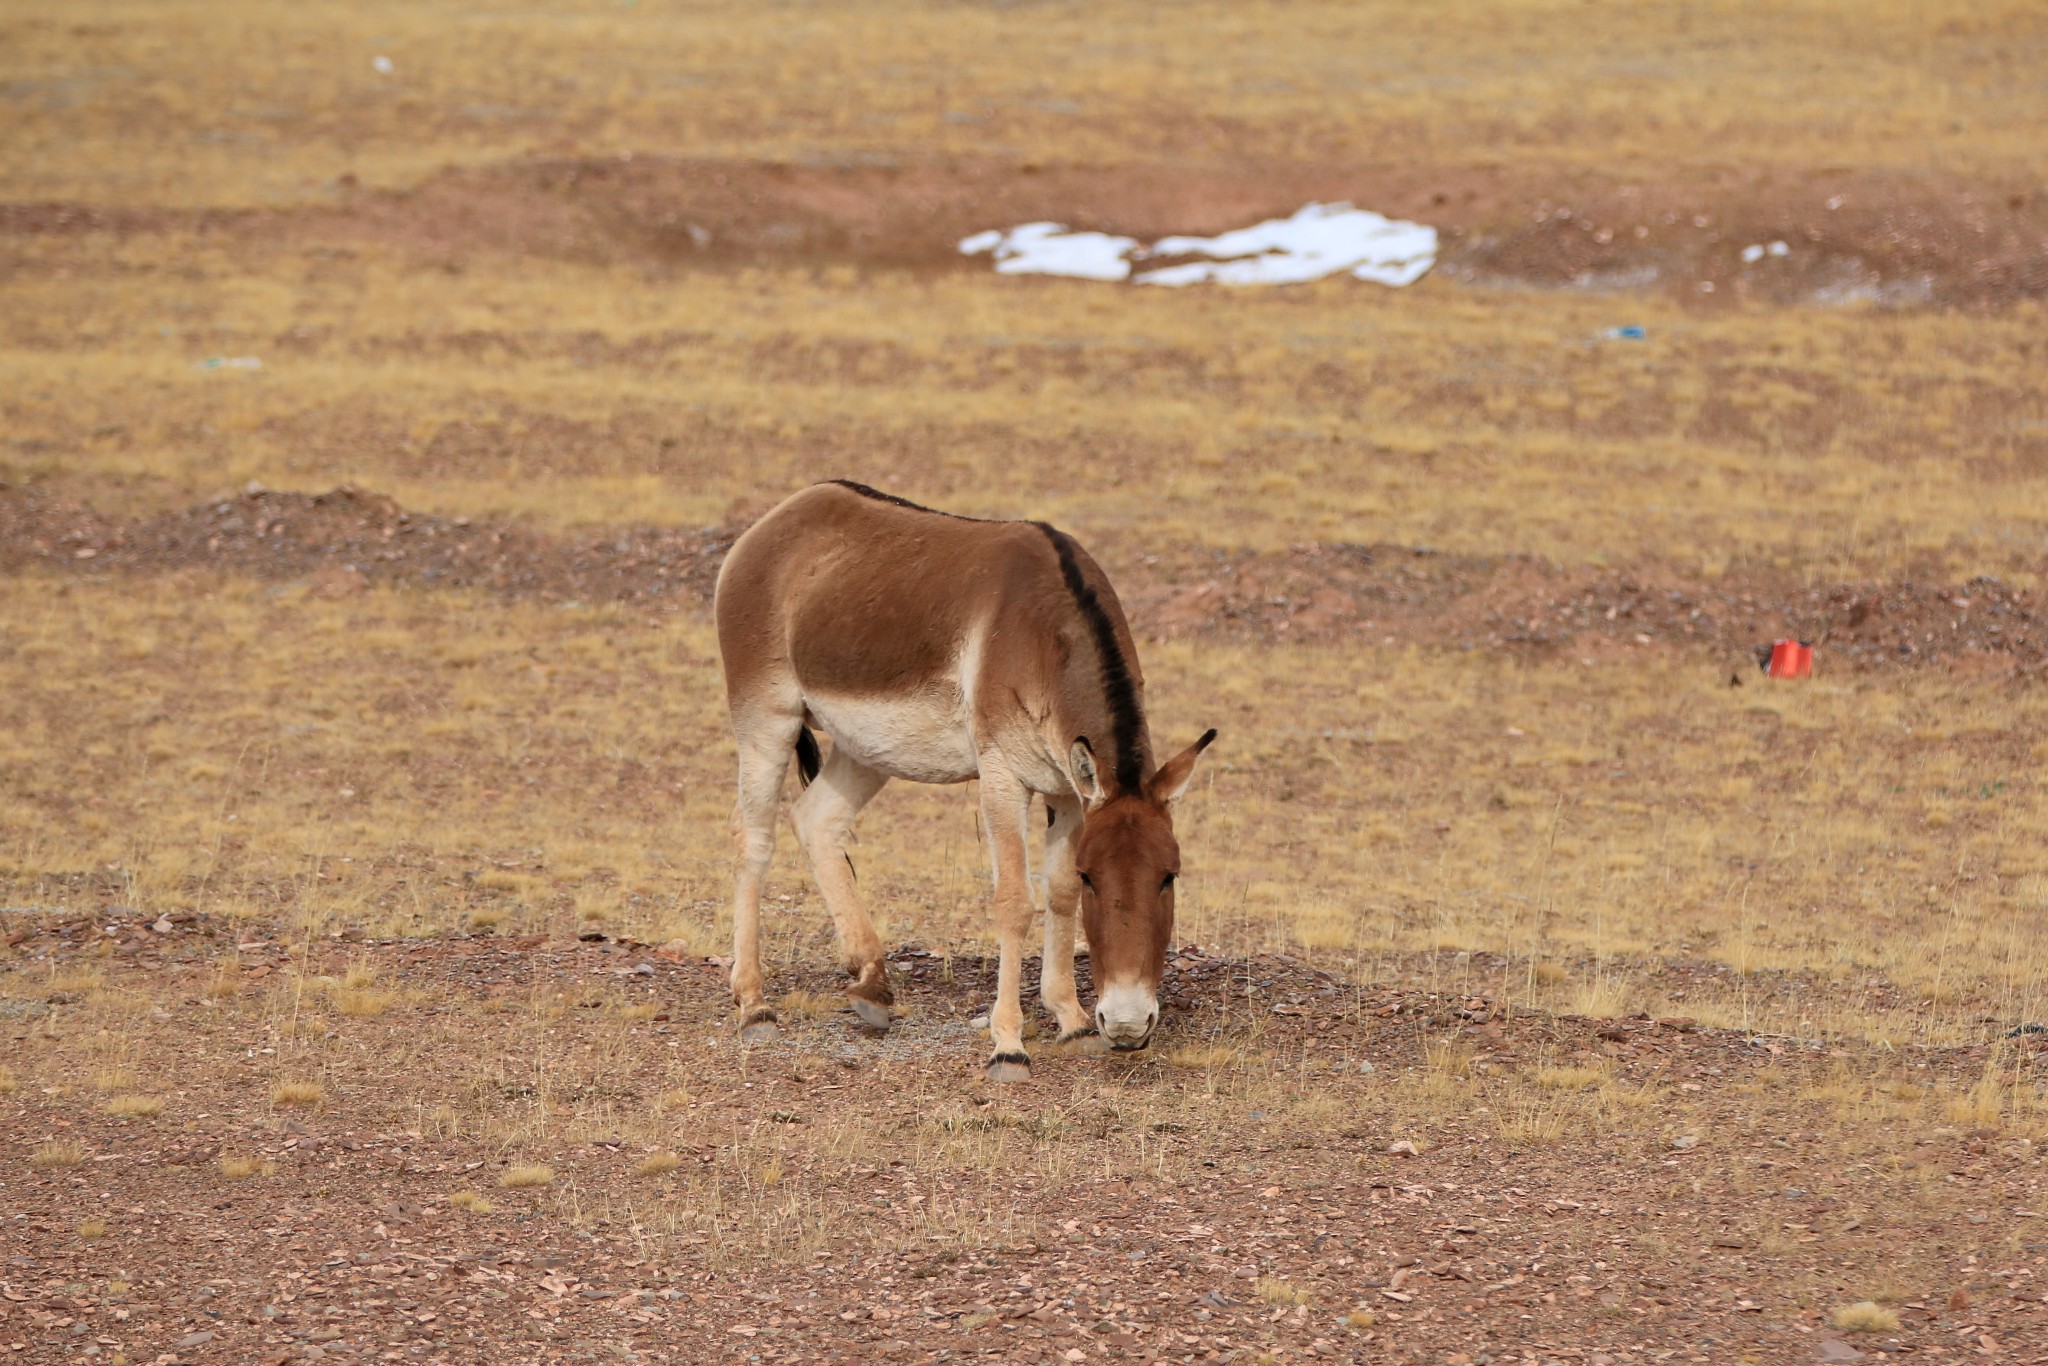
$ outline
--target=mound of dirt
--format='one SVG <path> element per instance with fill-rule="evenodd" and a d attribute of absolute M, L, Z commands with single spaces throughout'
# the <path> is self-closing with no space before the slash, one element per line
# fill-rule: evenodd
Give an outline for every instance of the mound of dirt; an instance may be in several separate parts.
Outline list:
<path fill-rule="evenodd" d="M 1276 554 L 1112 556 L 1112 571 L 1137 630 L 1154 638 L 1199 636 L 1324 644 L 1349 639 L 1521 653 L 1661 647 L 1722 654 L 1739 681 L 1747 659 L 1773 639 L 1793 636 L 1822 646 L 1823 668 L 1941 664 L 1964 676 L 1997 678 L 2038 672 L 2048 658 L 2048 626 L 2030 595 L 1990 577 L 1950 586 L 1911 580 L 1810 585 L 1790 574 L 1748 570 L 1705 583 L 1664 574 L 1567 568 L 1532 556 L 1455 556 L 1410 547 L 1310 543 Z M 305 579 L 331 596 L 360 591 L 373 583 L 470 588 L 550 600 L 709 603 L 719 564 L 743 525 L 688 529 L 629 527 L 557 536 L 522 524 L 412 513 L 387 497 L 346 486 L 319 495 L 252 488 L 192 507 L 127 522 L 26 488 L 0 485 L 0 572 L 40 565 L 71 572 L 149 574 L 200 568 L 277 580 Z"/>
<path fill-rule="evenodd" d="M 1985 184 L 1938 173 L 1826 168 L 1803 173 L 1673 170 L 1663 177 L 1627 179 L 1553 166 L 1471 167 L 1301 165 L 1057 167 L 1003 161 L 782 164 L 626 156 L 615 159 L 539 159 L 448 171 L 407 192 L 360 191 L 345 177 L 330 204 L 288 210 L 157 212 L 62 204 L 0 205 L 0 234 L 195 232 L 233 234 L 265 247 L 367 243 L 445 259 L 482 251 L 668 266 L 768 259 L 854 262 L 894 268 L 989 269 L 986 261 L 961 258 L 956 243 L 983 230 L 1042 220 L 1139 237 L 1217 233 L 1293 212 L 1306 203 L 1344 201 L 1439 228 L 1441 275 L 1480 283 L 1667 292 L 1702 305 L 1744 300 L 1993 307 L 2048 294 L 2048 190 L 2034 184 Z"/>

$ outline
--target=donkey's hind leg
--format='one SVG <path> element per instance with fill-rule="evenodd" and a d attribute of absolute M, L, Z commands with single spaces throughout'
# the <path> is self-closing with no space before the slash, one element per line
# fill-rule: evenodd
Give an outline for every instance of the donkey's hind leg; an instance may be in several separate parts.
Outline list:
<path fill-rule="evenodd" d="M 758 1043 L 772 1041 L 779 1032 L 774 1010 L 765 1001 L 761 965 L 760 903 L 766 874 L 772 859 L 783 780 L 801 727 L 800 717 L 755 713 L 743 719 L 735 715 L 735 731 L 738 741 L 738 793 L 732 822 L 737 856 L 732 911 L 734 942 L 731 982 L 743 1042 Z"/>
<path fill-rule="evenodd" d="M 835 743 L 817 776 L 792 807 L 792 821 L 840 937 L 844 965 L 852 981 L 847 989 L 852 1007 L 863 1023 L 877 1029 L 888 1027 L 894 998 L 886 973 L 882 945 L 860 897 L 852 864 L 846 850 L 857 815 L 887 782 L 887 776 L 852 759 Z"/>

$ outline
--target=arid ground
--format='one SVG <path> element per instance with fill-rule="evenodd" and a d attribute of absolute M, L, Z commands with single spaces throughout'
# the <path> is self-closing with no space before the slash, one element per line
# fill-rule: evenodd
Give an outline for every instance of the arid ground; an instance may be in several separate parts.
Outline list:
<path fill-rule="evenodd" d="M 85 1363 L 1564 1362 L 2048 1361 L 2048 786 L 2048 12 L 2018 3 L 1129 5 L 595 0 L 543 8 L 89 1 L 0 7 L 0 1361 Z M 724 996 L 730 749 L 708 600 L 721 555 L 748 521 L 804 482 L 839 476 L 970 514 L 1051 518 L 1096 551 L 1131 611 L 1162 746 L 1222 730 L 1179 819 L 1187 867 L 1161 1040 L 1134 1058 L 1037 1050 L 1028 1084 L 981 1080 L 993 964 L 972 791 L 891 787 L 868 812 L 854 858 L 890 941 L 903 1018 L 876 1037 L 842 1009 L 829 924 L 785 832 L 768 927 L 784 1040 L 742 1050 Z M 1142 237 L 1240 226 L 1337 199 L 1440 228 L 1440 264 L 1417 285 L 1173 290 L 996 275 L 955 241 L 1039 218 Z M 1814 678 L 1766 679 L 1756 651 L 1787 635 L 1815 644 Z"/>

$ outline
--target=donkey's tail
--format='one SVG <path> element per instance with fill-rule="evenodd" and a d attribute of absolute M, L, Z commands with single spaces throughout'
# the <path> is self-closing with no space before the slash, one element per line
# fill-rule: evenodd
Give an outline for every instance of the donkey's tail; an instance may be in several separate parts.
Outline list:
<path fill-rule="evenodd" d="M 801 785 L 806 788 L 818 775 L 821 765 L 821 751 L 815 738 L 808 727 L 800 727 L 795 747 Z"/>

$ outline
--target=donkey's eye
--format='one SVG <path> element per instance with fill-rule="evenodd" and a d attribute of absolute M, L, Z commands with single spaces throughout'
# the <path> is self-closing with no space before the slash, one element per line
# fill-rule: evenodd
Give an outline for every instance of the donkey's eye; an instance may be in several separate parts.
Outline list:
<path fill-rule="evenodd" d="M 1078 878 L 1084 886 L 1090 890 L 1094 890 L 1094 885 L 1089 875 L 1085 873 L 1077 873 Z"/>
<path fill-rule="evenodd" d="M 1159 890 L 1163 893 L 1172 890 L 1177 878 L 1177 873 L 1167 873 L 1163 878 Z"/>

